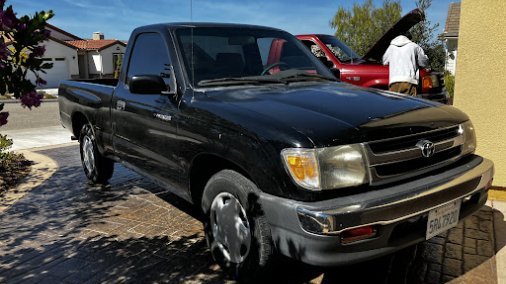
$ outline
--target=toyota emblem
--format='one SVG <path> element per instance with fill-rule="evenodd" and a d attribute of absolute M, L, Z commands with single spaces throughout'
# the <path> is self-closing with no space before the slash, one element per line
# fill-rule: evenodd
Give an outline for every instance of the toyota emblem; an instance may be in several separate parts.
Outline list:
<path fill-rule="evenodd" d="M 423 157 L 424 157 L 428 158 L 434 155 L 435 151 L 435 144 L 428 140 L 421 140 L 415 145 L 420 148 Z"/>

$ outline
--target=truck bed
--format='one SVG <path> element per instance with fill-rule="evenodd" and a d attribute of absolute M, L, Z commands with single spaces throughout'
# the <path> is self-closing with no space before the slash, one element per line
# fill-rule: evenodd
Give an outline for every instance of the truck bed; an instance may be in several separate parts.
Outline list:
<path fill-rule="evenodd" d="M 117 79 L 96 79 L 94 80 L 70 80 L 61 82 L 59 89 L 59 106 L 62 125 L 72 131 L 74 136 L 78 136 L 80 129 L 73 129 L 72 122 L 72 113 L 81 113 L 87 120 L 95 125 L 97 119 L 102 124 L 108 122 L 110 104 L 116 87 Z"/>
<path fill-rule="evenodd" d="M 77 80 L 72 80 L 70 81 L 83 82 L 96 84 L 103 85 L 116 86 L 118 82 L 118 79 L 75 79 Z"/>

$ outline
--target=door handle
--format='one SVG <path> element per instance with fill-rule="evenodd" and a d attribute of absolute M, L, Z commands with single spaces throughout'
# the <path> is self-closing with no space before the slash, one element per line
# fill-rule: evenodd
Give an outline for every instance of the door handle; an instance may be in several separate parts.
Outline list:
<path fill-rule="evenodd" d="M 118 100 L 116 103 L 116 109 L 120 111 L 126 110 L 125 109 L 126 105 L 126 102 L 121 100 Z"/>

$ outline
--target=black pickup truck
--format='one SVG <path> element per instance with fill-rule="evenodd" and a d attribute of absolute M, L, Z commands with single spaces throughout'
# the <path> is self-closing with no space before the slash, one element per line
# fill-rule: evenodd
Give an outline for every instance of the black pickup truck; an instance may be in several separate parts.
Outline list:
<path fill-rule="evenodd" d="M 176 23 L 146 26 L 136 29 L 131 36 L 119 80 L 65 81 L 59 87 L 59 104 L 62 124 L 79 140 L 82 163 L 86 176 L 94 183 L 103 184 L 113 175 L 114 162 L 119 162 L 162 185 L 202 210 L 209 247 L 214 259 L 235 276 L 256 275 L 279 253 L 313 265 L 330 266 L 360 262 L 387 254 L 428 239 L 456 225 L 458 221 L 479 209 L 486 201 L 493 176 L 493 162 L 474 154 L 476 141 L 473 125 L 465 114 L 454 107 L 376 89 L 366 89 L 341 82 L 292 35 L 279 29 L 244 25 L 193 23 Z"/>

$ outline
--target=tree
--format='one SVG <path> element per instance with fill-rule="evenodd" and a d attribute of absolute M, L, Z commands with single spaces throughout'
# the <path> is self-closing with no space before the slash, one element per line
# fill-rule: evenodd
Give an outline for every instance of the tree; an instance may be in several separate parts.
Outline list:
<path fill-rule="evenodd" d="M 413 37 L 413 41 L 420 45 L 424 50 L 426 54 L 429 58 L 429 65 L 431 69 L 439 72 L 443 71 L 445 63 L 445 52 L 443 44 L 437 40 L 437 35 L 435 35 L 439 27 L 439 23 L 433 24 L 426 18 L 421 22 L 414 26 L 411 30 Z M 416 0 L 416 7 L 425 13 L 431 5 L 433 0 Z"/>
<path fill-rule="evenodd" d="M 12 93 L 15 98 L 19 98 L 23 106 L 30 108 L 40 106 L 42 96 L 35 91 L 35 87 L 43 85 L 47 83 L 40 77 L 40 73 L 45 73 L 45 70 L 52 68 L 52 64 L 43 62 L 42 58 L 45 52 L 45 48 L 39 44 L 48 39 L 50 31 L 45 29 L 46 23 L 54 15 L 51 10 L 38 12 L 31 17 L 26 15 L 18 18 L 11 5 L 5 8 L 5 0 L 0 0 L 0 94 Z M 3 111 L 3 104 L 0 104 L 0 126 L 7 123 L 8 113 Z M 35 82 L 31 82 L 27 77 L 28 72 L 32 72 L 35 76 Z"/>
<path fill-rule="evenodd" d="M 373 0 L 368 0 L 361 5 L 356 3 L 350 11 L 340 6 L 333 19 L 330 22 L 330 26 L 336 29 L 335 36 L 351 47 L 358 54 L 363 56 L 373 44 L 401 18 L 401 6 L 399 0 L 395 1 L 385 0 L 383 2 L 382 7 L 376 8 L 373 4 Z"/>

